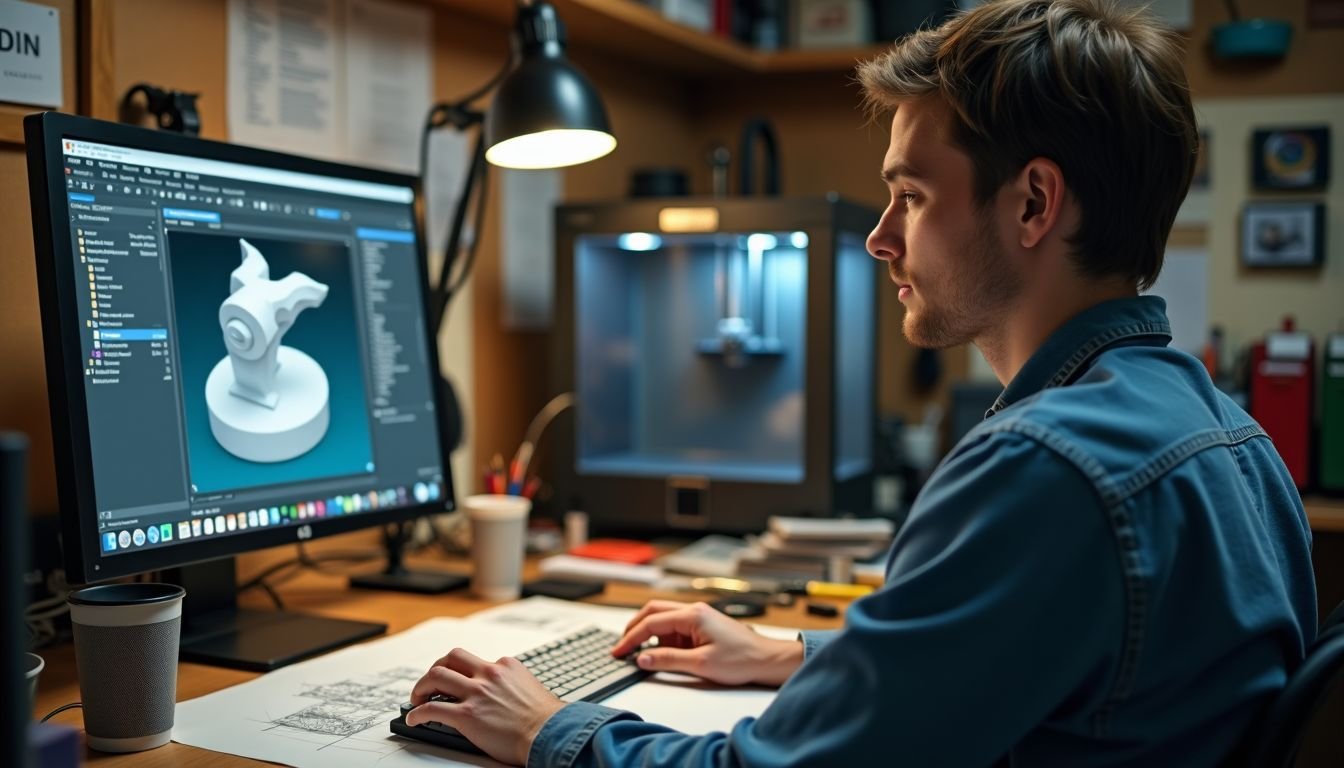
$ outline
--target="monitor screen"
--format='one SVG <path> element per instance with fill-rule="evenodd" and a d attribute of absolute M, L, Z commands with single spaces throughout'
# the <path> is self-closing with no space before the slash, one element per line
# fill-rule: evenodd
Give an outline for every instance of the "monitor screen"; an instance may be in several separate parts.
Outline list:
<path fill-rule="evenodd" d="M 75 581 L 89 581 L 206 559 L 446 509 L 453 498 L 436 411 L 439 381 L 427 309 L 427 289 L 413 178 L 48 113 L 29 122 L 30 172 L 34 170 L 34 217 L 67 563 Z"/>

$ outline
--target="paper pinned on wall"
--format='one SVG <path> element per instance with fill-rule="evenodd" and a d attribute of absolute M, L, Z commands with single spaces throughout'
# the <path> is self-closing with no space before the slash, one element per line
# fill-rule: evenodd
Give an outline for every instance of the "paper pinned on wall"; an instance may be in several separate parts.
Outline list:
<path fill-rule="evenodd" d="M 501 250 L 503 259 L 504 323 L 506 328 L 537 330 L 549 328 L 552 320 L 554 279 L 554 207 L 561 200 L 563 176 L 559 170 L 500 170 L 502 207 L 501 216 Z"/>
<path fill-rule="evenodd" d="M 1172 328 L 1172 346 L 1197 356 L 1201 354 L 1209 334 L 1209 298 L 1208 252 L 1204 249 L 1190 248 L 1171 248 L 1166 251 L 1162 270 L 1156 284 L 1146 293 L 1164 298 L 1167 304 L 1167 315 Z"/>
<path fill-rule="evenodd" d="M 422 122 L 430 106 L 432 95 L 432 14 L 429 9 L 381 0 L 349 0 L 345 24 L 346 120 L 347 154 L 359 162 L 414 174 L 419 172 L 419 138 Z"/>
<path fill-rule="evenodd" d="M 336 0 L 228 0 L 228 120 L 230 141 L 331 159 L 343 159 L 345 155 L 343 83 Z"/>

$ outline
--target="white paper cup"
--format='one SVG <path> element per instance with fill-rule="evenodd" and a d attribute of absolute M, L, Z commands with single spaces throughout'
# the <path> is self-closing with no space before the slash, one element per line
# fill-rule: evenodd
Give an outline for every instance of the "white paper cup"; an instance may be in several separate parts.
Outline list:
<path fill-rule="evenodd" d="M 525 497 L 499 494 L 482 494 L 466 497 L 463 505 L 472 524 L 472 564 L 471 590 L 479 598 L 492 601 L 504 601 L 517 599 L 521 593 L 522 569 L 526 538 L 526 522 L 531 509 L 531 501 Z"/>
<path fill-rule="evenodd" d="M 44 658 L 30 652 L 24 654 L 25 677 L 28 685 L 29 696 L 28 703 L 28 710 L 30 714 L 35 706 L 38 690 L 39 677 L 45 666 Z"/>

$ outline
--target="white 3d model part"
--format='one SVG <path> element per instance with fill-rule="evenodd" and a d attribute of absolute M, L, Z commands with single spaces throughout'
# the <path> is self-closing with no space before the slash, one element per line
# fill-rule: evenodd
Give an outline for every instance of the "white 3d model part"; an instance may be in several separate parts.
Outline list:
<path fill-rule="evenodd" d="M 242 264 L 231 273 L 230 296 L 220 305 L 219 320 L 228 354 L 213 368 L 206 382 L 206 399 L 212 433 L 223 449 L 240 458 L 257 462 L 279 462 L 298 457 L 313 448 L 324 437 L 330 421 L 328 379 L 320 365 L 305 353 L 279 343 L 303 310 L 320 306 L 328 294 L 329 287 L 295 271 L 277 282 L 270 279 L 268 262 L 257 248 L 241 238 Z"/>

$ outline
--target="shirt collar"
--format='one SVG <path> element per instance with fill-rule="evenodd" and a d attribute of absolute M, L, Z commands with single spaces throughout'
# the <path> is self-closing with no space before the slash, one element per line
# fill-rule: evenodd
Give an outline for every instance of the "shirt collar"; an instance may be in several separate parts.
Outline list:
<path fill-rule="evenodd" d="M 1011 381 L 986 413 L 985 419 L 1009 406 L 1044 389 L 1065 385 L 1073 381 L 1090 360 L 1108 347 L 1140 343 L 1164 347 L 1171 341 L 1171 328 L 1166 316 L 1164 299 L 1154 296 L 1137 296 L 1111 300 L 1093 306 L 1076 315 L 1051 334 Z"/>

